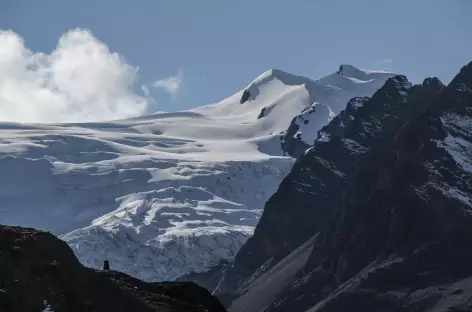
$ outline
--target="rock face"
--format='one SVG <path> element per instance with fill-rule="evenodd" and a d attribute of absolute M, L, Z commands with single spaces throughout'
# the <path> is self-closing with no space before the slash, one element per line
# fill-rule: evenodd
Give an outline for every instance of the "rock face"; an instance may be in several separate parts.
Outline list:
<path fill-rule="evenodd" d="M 262 108 L 260 113 L 257 118 L 258 119 L 260 119 L 266 116 L 265 114 L 267 109 L 267 107 L 263 107 L 265 108 Z"/>
<path fill-rule="evenodd" d="M 245 89 L 240 100 L 240 104 L 244 104 L 249 98 L 251 95 L 250 91 L 246 89 L 246 91 Z"/>
<path fill-rule="evenodd" d="M 446 88 L 437 78 L 428 78 L 420 85 L 413 86 L 402 76 L 393 77 L 370 98 L 356 98 L 350 101 L 345 110 L 320 130 L 314 146 L 302 156 L 267 204 L 253 237 L 248 240 L 224 274 L 215 292 L 229 307 L 229 311 L 409 311 L 472 311 L 472 63 L 469 63 Z"/>
<path fill-rule="evenodd" d="M 69 312 L 78 311 L 189 311 L 210 311 L 221 312 L 226 311 L 216 298 L 204 289 L 192 283 L 147 283 L 115 271 L 97 271 L 84 267 L 80 264 L 67 244 L 48 233 L 42 232 L 27 228 L 0 226 L 0 311 L 8 312 L 65 311 Z"/>

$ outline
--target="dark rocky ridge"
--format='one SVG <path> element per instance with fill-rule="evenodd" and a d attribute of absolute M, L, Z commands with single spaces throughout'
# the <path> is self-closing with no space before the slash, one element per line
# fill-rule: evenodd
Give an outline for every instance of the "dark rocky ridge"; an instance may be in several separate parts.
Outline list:
<path fill-rule="evenodd" d="M 322 103 L 330 98 L 330 96 L 321 101 L 313 97 L 314 101 L 311 105 L 307 107 L 292 119 L 287 130 L 280 133 L 280 137 L 281 147 L 285 155 L 289 155 L 295 158 L 303 156 L 306 150 L 313 146 L 320 125 L 323 125 L 332 118 L 333 110 L 337 112 L 340 107 L 344 108 L 352 97 L 371 95 L 373 90 L 364 89 L 362 92 L 362 84 L 353 81 L 356 79 L 364 80 L 365 82 L 379 79 L 384 74 L 378 73 L 368 73 L 358 69 L 350 65 L 345 64 L 340 66 L 336 74 L 321 78 L 316 81 L 328 85 L 340 85 L 342 92 L 347 92 L 345 97 L 332 107 Z M 316 126 L 307 128 L 302 126 L 311 123 Z M 379 89 L 382 85 L 383 77 L 375 89 Z M 395 76 L 394 74 L 388 74 L 389 78 Z M 343 110 L 349 114 L 348 109 Z"/>
<path fill-rule="evenodd" d="M 304 118 L 313 114 L 318 114 L 323 117 L 329 115 L 329 109 L 324 105 L 313 105 L 302 111 L 300 115 L 294 117 L 286 131 L 280 134 L 281 147 L 285 154 L 289 155 L 295 158 L 298 158 L 304 155 L 305 153 L 312 145 L 303 141 L 299 132 L 299 126 L 298 121 L 302 119 L 304 123 L 311 121 L 308 119 L 304 120 Z M 336 136 L 341 136 L 342 131 L 354 121 L 354 114 L 358 108 L 362 106 L 364 102 L 370 99 L 369 97 L 355 97 L 348 102 L 345 110 L 341 111 L 330 123 L 319 131 L 318 132 L 318 139 L 327 133 L 327 127 L 329 127 L 329 133 Z M 338 131 L 335 130 L 336 127 Z"/>
<path fill-rule="evenodd" d="M 311 311 L 343 311 L 347 309 L 362 311 L 472 311 L 472 187 L 471 162 L 472 122 L 472 63 L 462 69 L 460 74 L 432 100 L 420 97 L 422 103 L 430 102 L 426 110 L 403 125 L 391 140 L 387 140 L 367 154 L 360 162 L 352 183 L 342 198 L 333 205 L 335 212 L 334 224 L 324 230 L 328 235 L 326 242 L 315 248 L 305 269 L 312 274 L 292 289 L 271 306 L 267 311 L 286 311 L 297 306 L 304 310 L 311 306 Z M 456 138 L 464 148 L 456 152 L 470 158 L 458 160 L 457 156 L 444 148 L 448 137 Z M 300 294 L 310 294 L 300 300 Z M 429 79 L 424 83 L 435 83 Z"/>
<path fill-rule="evenodd" d="M 226 311 L 219 301 L 206 290 L 192 283 L 147 283 L 115 271 L 98 271 L 84 267 L 80 264 L 67 244 L 51 234 L 32 229 L 4 226 L 0 225 L 0 312 L 36 312 L 43 311 L 47 307 L 54 312 L 95 311 L 127 312 L 132 311 L 160 311 L 164 312 L 177 311 L 208 311 L 222 312 Z"/>
<path fill-rule="evenodd" d="M 192 282 L 197 284 L 209 290 L 214 290 L 218 285 L 222 277 L 223 273 L 230 264 L 227 260 L 221 260 L 220 263 L 212 267 L 208 271 L 198 273 L 194 272 L 190 272 L 178 278 L 176 281 L 181 282 Z"/>
<path fill-rule="evenodd" d="M 369 101 L 362 100 L 364 105 L 358 109 L 353 103 L 359 103 L 359 99 L 352 100 L 344 111 L 320 131 L 320 137 L 313 148 L 304 156 L 299 159 L 290 173 L 281 184 L 278 190 L 267 203 L 263 214 L 254 234 L 242 248 L 237 255 L 233 266 L 228 269 L 217 293 L 231 292 L 239 287 L 241 282 L 253 275 L 265 263 L 270 259 L 275 264 L 319 231 L 332 217 L 333 213 L 329 205 L 333 200 L 338 198 L 342 190 L 347 188 L 355 172 L 357 162 L 369 148 L 393 134 L 407 118 L 413 108 L 408 107 L 406 99 L 409 94 L 421 93 L 422 86 L 412 87 L 404 76 L 397 76 L 388 80 L 384 87 L 377 91 Z M 357 114 L 355 120 L 348 119 L 355 107 Z M 376 127 L 381 123 L 385 123 L 384 127 Z M 270 269 L 271 265 L 267 265 L 264 270 Z M 347 125 L 341 126 L 343 119 Z M 442 88 L 438 82 L 437 89 Z"/>
<path fill-rule="evenodd" d="M 248 295 L 255 289 L 252 285 L 269 274 L 272 267 L 306 241 L 318 233 L 311 255 L 294 281 L 290 281 L 267 303 L 265 311 L 472 311 L 472 63 L 462 69 L 446 88 L 435 78 L 428 78 L 421 85 L 411 86 L 403 76 L 393 77 L 370 99 L 354 99 L 341 114 L 322 130 L 313 148 L 298 160 L 293 169 L 267 204 L 254 235 L 242 248 L 233 264 L 227 269 L 216 293 L 229 301 L 246 294 L 233 303 L 233 308 L 244 306 L 246 312 L 255 311 Z"/>

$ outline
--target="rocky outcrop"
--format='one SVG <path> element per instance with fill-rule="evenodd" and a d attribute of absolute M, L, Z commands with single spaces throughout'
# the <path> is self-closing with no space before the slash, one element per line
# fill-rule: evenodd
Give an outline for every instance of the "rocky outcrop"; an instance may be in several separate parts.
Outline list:
<path fill-rule="evenodd" d="M 306 126 L 310 124 L 315 124 L 324 125 L 329 118 L 329 107 L 317 103 L 317 104 L 312 105 L 304 110 L 298 115 L 294 117 L 286 131 L 281 134 L 280 138 L 282 150 L 288 155 L 297 158 L 304 154 L 307 149 L 311 147 L 313 142 L 305 142 L 302 137 L 301 129 L 302 125 Z M 317 128 L 315 125 L 313 137 L 314 135 L 316 138 Z"/>
<path fill-rule="evenodd" d="M 266 114 L 267 106 L 262 108 L 260 113 L 257 118 L 258 119 L 260 119 L 266 116 Z"/>
<path fill-rule="evenodd" d="M 247 102 L 251 95 L 250 91 L 246 89 L 246 91 L 245 89 L 240 100 L 240 104 L 245 104 L 243 103 Z"/>
<path fill-rule="evenodd" d="M 78 311 L 157 311 L 210 311 L 221 312 L 225 311 L 224 307 L 206 290 L 192 283 L 147 283 L 115 271 L 98 271 L 84 267 L 80 264 L 67 244 L 51 234 L 27 228 L 0 226 L 0 311 L 19 312 L 53 311 L 58 312 L 65 311 L 69 312 Z"/>
<path fill-rule="evenodd" d="M 268 202 L 254 235 L 243 247 L 225 273 L 215 293 L 228 301 L 229 311 L 260 311 L 261 306 L 268 311 L 472 311 L 472 177 L 472 63 L 463 69 L 446 88 L 435 78 L 426 79 L 421 85 L 413 86 L 402 75 L 392 78 L 370 98 L 354 98 L 344 111 L 321 130 L 313 148 L 299 159 L 291 172 Z"/>

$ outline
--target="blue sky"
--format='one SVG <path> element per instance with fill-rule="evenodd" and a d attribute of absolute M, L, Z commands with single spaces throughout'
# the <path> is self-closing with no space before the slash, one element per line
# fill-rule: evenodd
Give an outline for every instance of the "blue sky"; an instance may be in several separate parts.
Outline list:
<path fill-rule="evenodd" d="M 113 0 L 0 0 L 0 29 L 11 30 L 25 39 L 25 46 L 35 52 L 49 53 L 54 50 L 61 35 L 74 28 L 89 29 L 95 37 L 113 52 L 118 52 L 132 67 L 139 67 L 136 92 L 141 92 L 139 85 L 152 85 L 154 81 L 174 76 L 174 94 L 167 93 L 165 88 L 151 87 L 150 92 L 156 103 L 151 103 L 149 110 L 174 111 L 216 102 L 238 91 L 267 69 L 276 68 L 313 78 L 335 71 L 339 64 L 348 63 L 363 68 L 381 68 L 405 74 L 415 83 L 428 76 L 437 76 L 447 83 L 461 66 L 472 60 L 472 0 L 400 0 L 396 1 L 376 0 L 290 0 L 241 0 L 233 1 L 211 0 L 194 1 L 188 0 L 145 0 L 135 1 Z"/>

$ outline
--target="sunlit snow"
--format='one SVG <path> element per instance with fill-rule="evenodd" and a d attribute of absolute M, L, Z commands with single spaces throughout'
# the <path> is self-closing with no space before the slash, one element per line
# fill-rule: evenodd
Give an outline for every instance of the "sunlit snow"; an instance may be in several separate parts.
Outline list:
<path fill-rule="evenodd" d="M 99 123 L 57 124 L 32 124 L 0 123 L 0 223 L 33 227 L 50 231 L 67 241 L 83 264 L 100 268 L 105 260 L 109 260 L 113 268 L 146 280 L 174 279 L 189 271 L 202 271 L 224 259 L 231 259 L 252 233 L 258 221 L 265 203 L 291 169 L 295 159 L 283 155 L 278 134 L 287 129 L 293 118 L 316 102 L 325 105 L 331 105 L 330 109 L 337 112 L 344 108 L 351 95 L 360 95 L 356 88 L 361 85 L 363 95 L 370 95 L 392 74 L 358 71 L 354 80 L 334 77 L 314 81 L 277 70 L 271 70 L 264 73 L 246 88 L 251 94 L 247 102 L 239 104 L 244 90 L 218 103 L 182 112 L 162 113 L 130 119 Z M 326 124 L 330 119 L 313 117 L 317 124 L 303 129 L 305 137 L 316 137 L 316 130 Z M 267 107 L 264 118 L 257 119 L 263 107 Z M 337 101 L 323 101 L 332 97 Z"/>

